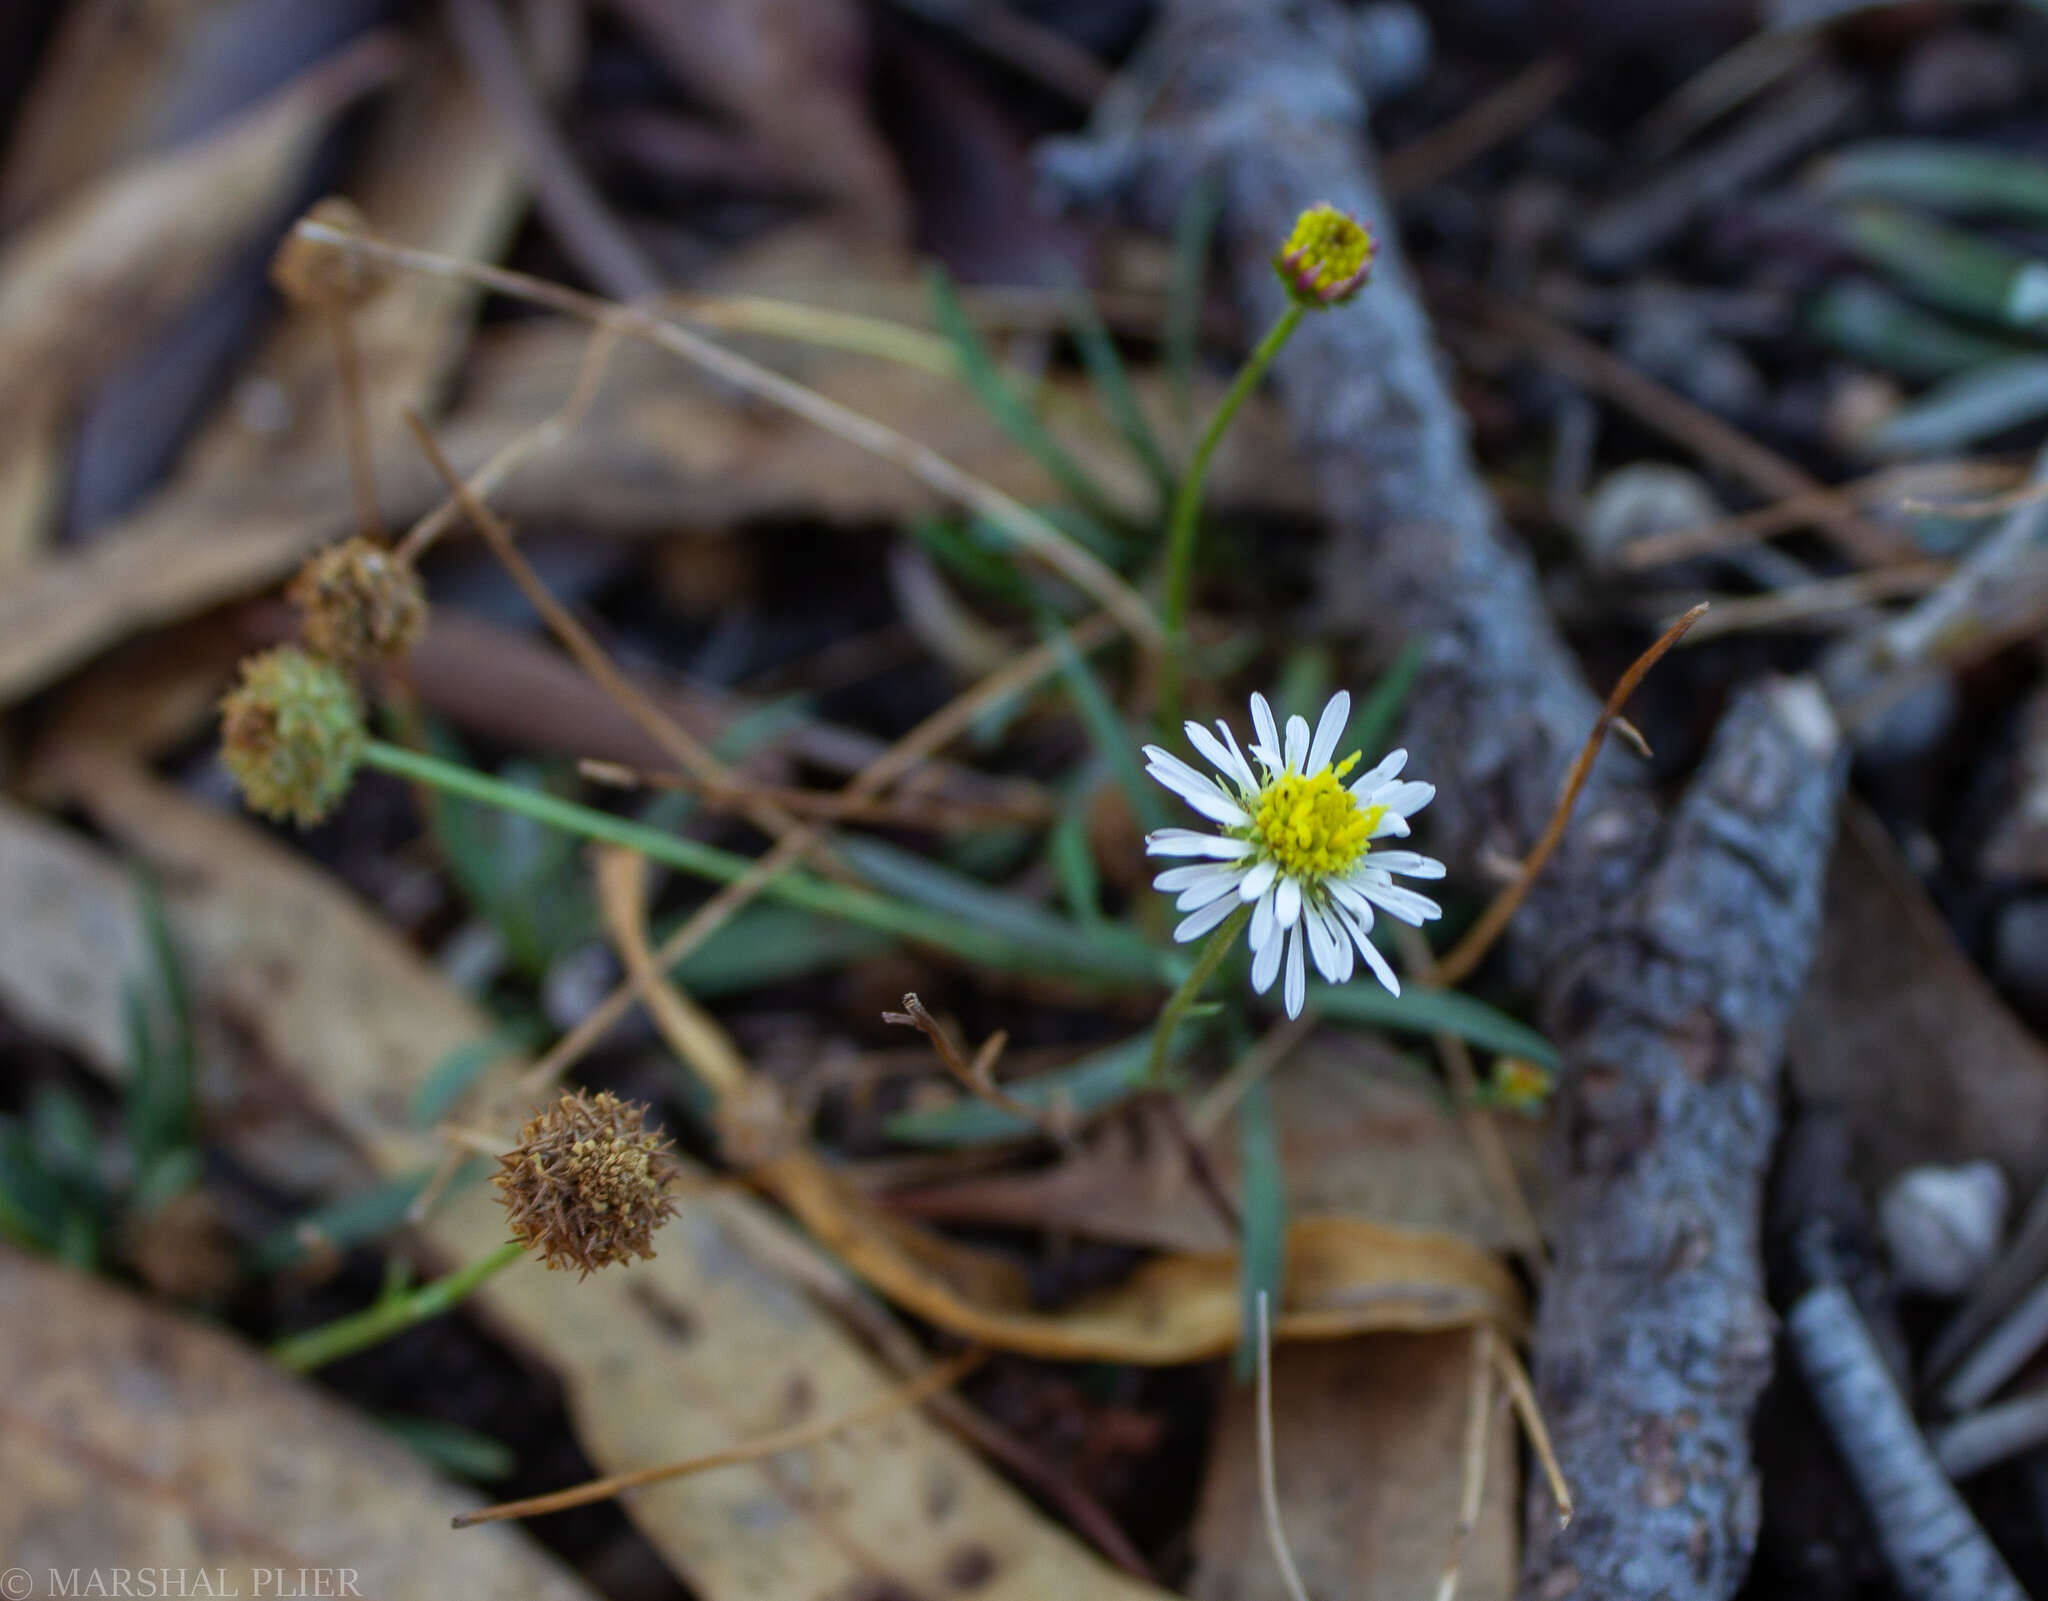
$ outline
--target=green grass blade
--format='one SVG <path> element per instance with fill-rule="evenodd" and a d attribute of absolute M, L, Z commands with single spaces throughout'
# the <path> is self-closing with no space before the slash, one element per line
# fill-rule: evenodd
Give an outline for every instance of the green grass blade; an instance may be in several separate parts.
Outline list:
<path fill-rule="evenodd" d="M 927 276 L 937 326 L 955 349 L 965 383 L 999 428 L 1046 471 L 1067 495 L 1093 519 L 1112 526 L 1123 519 L 1100 487 L 1048 431 L 1025 398 L 1015 388 L 973 326 L 948 275 L 935 266 Z"/>
<path fill-rule="evenodd" d="M 411 1094 L 408 1112 L 415 1127 L 430 1128 L 446 1117 L 486 1069 L 505 1058 L 534 1048 L 547 1032 L 537 1017 L 507 1020 L 480 1039 L 462 1044 L 445 1053 L 428 1071 Z"/>
<path fill-rule="evenodd" d="M 1106 922 L 1101 906 L 1101 883 L 1089 836 L 1086 817 L 1088 786 L 1078 786 L 1064 805 L 1047 841 L 1049 860 L 1071 914 L 1083 927 L 1096 928 Z"/>
<path fill-rule="evenodd" d="M 1049 1114 L 1059 1107 L 1082 1119 L 1098 1115 L 1145 1089 L 1152 1037 L 1148 1031 L 1085 1057 L 1065 1067 L 1004 1084 L 1005 1093 L 1035 1111 Z M 994 1104 L 965 1095 L 941 1107 L 898 1113 L 885 1121 L 884 1131 L 902 1143 L 957 1149 L 1035 1137 L 1039 1127 Z M 1184 1051 L 1194 1032 L 1185 1027 L 1174 1045 Z"/>
<path fill-rule="evenodd" d="M 1124 721 L 1090 663 L 1080 654 L 1066 630 L 1049 614 L 1040 613 L 1039 633 L 1059 654 L 1061 680 L 1097 752 L 1129 802 L 1142 827 L 1148 831 L 1168 826 L 1171 818 L 1160 787 L 1147 778 L 1139 762 L 1141 743 Z"/>
<path fill-rule="evenodd" d="M 1978 442 L 2048 416 L 2048 355 L 2014 358 L 1977 368 L 1937 386 L 1898 412 L 1865 437 L 1866 448 L 1885 457 L 1928 457 L 1945 455 L 1971 447 Z"/>
<path fill-rule="evenodd" d="M 1183 438 L 1193 436 L 1194 387 L 1211 244 L 1221 209 L 1221 194 L 1214 182 L 1206 177 L 1194 184 L 1176 219 L 1172 243 L 1172 260 L 1162 336 L 1177 423 Z"/>
<path fill-rule="evenodd" d="M 2048 223 L 2048 162 L 1963 143 L 1929 140 L 1877 140 L 1846 147 L 1817 162 L 1811 170 L 1810 185 L 1821 197 L 1834 200 L 1872 200 L 1917 205 L 1945 213 L 1997 217 L 2030 223 Z"/>
<path fill-rule="evenodd" d="M 1420 640 L 1410 639 L 1403 647 L 1354 712 L 1347 734 L 1337 747 L 1341 753 L 1361 752 L 1366 765 L 1376 763 L 1385 752 L 1407 704 L 1421 666 L 1423 650 Z"/>
<path fill-rule="evenodd" d="M 1234 1374 L 1241 1383 L 1255 1372 L 1258 1297 L 1264 1293 L 1270 1308 L 1282 1306 L 1288 1210 L 1280 1147 L 1269 1084 L 1262 1079 L 1245 1092 L 1237 1111 L 1241 1182 L 1241 1235 L 1239 1263 L 1242 1332 L 1233 1362 Z"/>
<path fill-rule="evenodd" d="M 1115 343 L 1086 287 L 1077 284 L 1067 299 L 1067 322 L 1080 356 L 1112 425 L 1152 478 L 1164 505 L 1170 502 L 1177 478 L 1146 416 Z"/>
<path fill-rule="evenodd" d="M 467 1428 L 440 1420 L 386 1413 L 373 1415 L 375 1422 L 442 1473 L 482 1484 L 506 1478 L 518 1464 L 515 1452 L 499 1440 Z"/>
<path fill-rule="evenodd" d="M 1993 239 L 1946 225 L 1902 208 L 1862 202 L 1844 209 L 1838 222 L 1845 245 L 1910 292 L 1943 309 L 1991 323 L 2031 330 L 2048 330 L 2048 263 Z"/>
<path fill-rule="evenodd" d="M 1517 1055 L 1552 1070 L 1559 1064 L 1556 1050 L 1543 1035 L 1481 1001 L 1459 992 L 1410 986 L 1397 998 L 1367 977 L 1336 988 L 1313 982 L 1308 987 L 1307 1009 L 1333 1022 L 1369 1025 L 1418 1034 L 1449 1033 L 1483 1049 Z"/>
<path fill-rule="evenodd" d="M 1815 298 L 1807 313 L 1806 327 L 1819 340 L 1880 370 L 1914 381 L 1929 381 L 1949 378 L 1994 361 L 2027 354 L 2025 346 L 1991 337 L 1916 306 L 1865 279 L 1851 279 L 1829 284 Z"/>

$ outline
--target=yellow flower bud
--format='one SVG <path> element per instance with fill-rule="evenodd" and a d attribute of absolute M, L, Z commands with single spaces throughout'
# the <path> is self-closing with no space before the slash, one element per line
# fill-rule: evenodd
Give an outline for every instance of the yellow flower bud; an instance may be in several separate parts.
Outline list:
<path fill-rule="evenodd" d="M 1302 211 L 1290 236 L 1273 258 L 1274 267 L 1293 298 L 1304 306 L 1319 308 L 1339 304 L 1353 297 L 1368 279 L 1376 247 L 1370 231 L 1353 217 L 1324 202 Z"/>

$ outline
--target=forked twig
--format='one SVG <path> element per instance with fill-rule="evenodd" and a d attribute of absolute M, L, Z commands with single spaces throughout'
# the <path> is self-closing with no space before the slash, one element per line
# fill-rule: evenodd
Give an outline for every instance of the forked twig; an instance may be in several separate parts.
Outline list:
<path fill-rule="evenodd" d="M 1624 705 L 1653 666 L 1676 645 L 1709 608 L 1704 601 L 1683 615 L 1629 667 L 1614 687 L 1570 771 L 1565 789 L 1536 845 L 1523 860 L 1517 877 L 1496 896 L 1469 931 L 1436 967 L 1432 981 L 1445 988 L 1453 987 L 1470 975 L 1526 898 L 1537 876 L 1560 841 L 1601 746 Z"/>
<path fill-rule="evenodd" d="M 913 992 L 903 995 L 903 1012 L 883 1012 L 882 1021 L 892 1024 L 912 1027 L 923 1033 L 946 1068 L 970 1094 L 1050 1134 L 1056 1134 L 1044 1113 L 1004 1091 L 993 1079 L 993 1066 L 1008 1038 L 1002 1031 L 990 1036 L 971 1064 L 964 1058 L 942 1025 Z"/>
<path fill-rule="evenodd" d="M 456 1515 L 451 1521 L 456 1530 L 491 1522 L 542 1515 L 600 1501 L 648 1484 L 748 1462 L 819 1443 L 849 1429 L 862 1426 L 928 1400 L 956 1384 L 987 1358 L 985 1350 L 970 1348 L 934 1365 L 916 1378 L 841 1413 L 782 1430 L 774 1431 L 713 1451 L 672 1462 L 616 1474 L 545 1495 L 507 1502 Z"/>

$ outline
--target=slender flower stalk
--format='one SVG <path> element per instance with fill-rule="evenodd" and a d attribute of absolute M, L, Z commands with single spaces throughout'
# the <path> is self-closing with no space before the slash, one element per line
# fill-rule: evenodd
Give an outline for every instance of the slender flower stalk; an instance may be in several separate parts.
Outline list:
<path fill-rule="evenodd" d="M 275 1343 L 271 1348 L 272 1358 L 291 1372 L 306 1373 L 388 1339 L 408 1328 L 453 1309 L 488 1278 L 523 1255 L 524 1245 L 514 1240 L 452 1272 L 409 1291 L 381 1299 L 371 1307 Z"/>
<path fill-rule="evenodd" d="M 1253 913 L 1249 906 L 1240 906 L 1217 928 L 1199 954 L 1196 963 L 1162 1008 L 1155 1030 L 1147 1075 L 1148 1082 L 1157 1086 L 1163 1080 L 1168 1049 L 1174 1033 L 1230 951 L 1239 932 Z"/>
<path fill-rule="evenodd" d="M 1161 872 L 1154 887 L 1177 895 L 1177 908 L 1187 915 L 1175 930 L 1176 941 L 1189 942 L 1220 928 L 1234 930 L 1248 907 L 1253 988 L 1264 995 L 1285 968 L 1284 1005 L 1289 1017 L 1299 1016 L 1305 1003 L 1308 958 L 1331 984 L 1348 982 L 1357 956 L 1392 994 L 1400 994 L 1399 981 L 1370 938 L 1377 910 L 1414 925 L 1442 916 L 1438 903 L 1394 881 L 1394 874 L 1430 880 L 1445 876 L 1443 863 L 1411 851 L 1379 848 L 1376 841 L 1409 834 L 1409 818 L 1434 798 L 1434 785 L 1400 778 L 1407 752 L 1398 749 L 1347 787 L 1344 781 L 1360 759 L 1356 752 L 1331 765 L 1349 722 L 1351 697 L 1340 691 L 1326 706 L 1313 733 L 1303 717 L 1290 717 L 1283 736 L 1263 695 L 1250 697 L 1256 738 L 1248 761 L 1227 724 L 1219 720 L 1214 734 L 1194 721 L 1184 725 L 1189 741 L 1221 776 L 1210 777 L 1159 746 L 1145 746 L 1149 773 L 1221 830 L 1162 829 L 1147 837 L 1148 854 L 1197 860 Z"/>

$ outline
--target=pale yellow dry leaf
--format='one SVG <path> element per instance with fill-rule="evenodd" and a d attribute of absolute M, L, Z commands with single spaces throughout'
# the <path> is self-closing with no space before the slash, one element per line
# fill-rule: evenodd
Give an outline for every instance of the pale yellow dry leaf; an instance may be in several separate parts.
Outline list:
<path fill-rule="evenodd" d="M 428 1601 L 458 1595 L 517 1601 L 590 1601 L 593 1593 L 515 1528 L 493 1528 L 484 1539 L 453 1539 L 446 1522 L 480 1499 L 440 1478 L 405 1446 L 234 1339 L 104 1283 L 0 1245 L 0 1565 L 29 1574 L 28 1595 L 105 1593 L 121 1569 L 134 1585 L 145 1569 L 221 1595 L 286 1594 L 280 1576 L 313 1575 L 296 1592 Z M 84 1588 L 96 1572 L 102 1591 Z"/>

